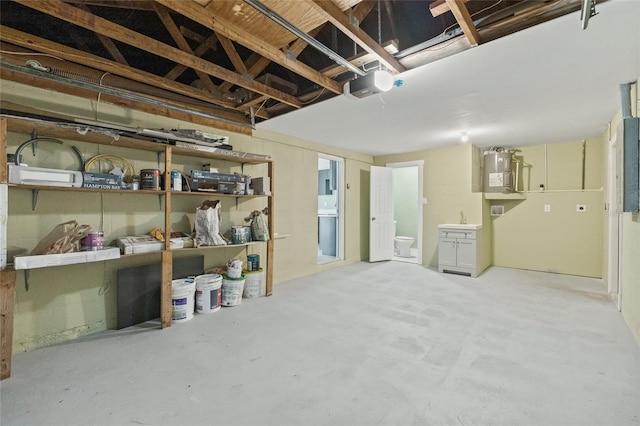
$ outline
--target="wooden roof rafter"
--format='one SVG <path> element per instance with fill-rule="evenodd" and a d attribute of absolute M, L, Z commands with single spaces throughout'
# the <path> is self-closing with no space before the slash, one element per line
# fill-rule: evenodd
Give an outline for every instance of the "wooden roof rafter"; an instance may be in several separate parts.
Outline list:
<path fill-rule="evenodd" d="M 100 34 L 96 34 L 98 38 L 102 44 L 109 53 L 114 60 L 125 65 L 129 65 L 128 64 L 127 60 L 117 47 L 113 41 L 113 40 Z M 82 3 L 77 6 L 90 13 L 90 11 L 87 5 Z"/>
<path fill-rule="evenodd" d="M 153 0 L 198 23 L 244 46 L 260 55 L 321 86 L 337 94 L 342 93 L 342 88 L 338 83 L 299 61 L 290 59 L 282 50 L 267 43 L 254 34 L 234 23 L 214 14 L 209 8 L 203 7 L 194 2 L 174 0 Z M 265 95 L 270 94 L 259 92 Z"/>
<path fill-rule="evenodd" d="M 438 0 L 430 5 L 430 10 L 433 16 L 435 17 L 447 12 L 447 11 L 451 11 L 466 37 L 472 46 L 477 46 L 480 42 L 480 37 L 471 16 L 464 3 L 468 2 L 470 0 Z"/>
<path fill-rule="evenodd" d="M 175 23 L 166 8 L 159 4 L 153 3 L 154 10 L 173 39 L 181 50 L 191 55 L 195 55 L 179 28 Z M 212 93 L 218 89 L 217 88 L 211 79 L 209 75 L 197 69 L 194 69 L 205 89 Z"/>
<path fill-rule="evenodd" d="M 376 57 L 377 60 L 394 73 L 399 73 L 406 70 L 404 66 L 391 55 L 370 36 L 358 26 L 353 25 L 348 15 L 343 12 L 330 0 L 304 0 L 315 10 L 323 15 L 335 26 L 365 50 Z"/>
<path fill-rule="evenodd" d="M 223 114 L 223 111 L 216 112 L 229 119 L 242 120 L 242 116 L 238 116 L 238 112 L 243 112 L 230 102 L 219 99 L 204 91 L 148 73 L 138 70 L 132 67 L 121 64 L 114 64 L 112 61 L 43 39 L 0 25 L 0 38 L 2 42 L 56 57 L 68 62 L 77 64 L 137 82 L 185 96 L 189 98 L 201 100 L 227 109 L 230 114 Z M 45 64 L 46 56 L 41 59 Z M 55 61 L 51 66 L 56 67 Z"/>
<path fill-rule="evenodd" d="M 296 108 L 302 107 L 300 103 L 292 96 L 256 81 L 248 81 L 242 76 L 232 71 L 171 46 L 165 44 L 152 38 L 133 31 L 58 0 L 48 0 L 44 2 L 36 0 L 14 0 L 15 2 L 74 24 L 117 40 L 130 45 L 147 51 L 156 55 L 204 72 L 215 77 L 232 82 L 237 85 L 262 94 L 267 95 Z"/>

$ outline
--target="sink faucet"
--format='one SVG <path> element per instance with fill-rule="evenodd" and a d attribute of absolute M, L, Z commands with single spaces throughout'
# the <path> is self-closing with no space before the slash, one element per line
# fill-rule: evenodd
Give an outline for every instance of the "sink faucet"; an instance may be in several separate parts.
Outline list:
<path fill-rule="evenodd" d="M 460 224 L 466 224 L 466 216 L 465 218 L 464 213 L 462 210 L 460 213 Z"/>

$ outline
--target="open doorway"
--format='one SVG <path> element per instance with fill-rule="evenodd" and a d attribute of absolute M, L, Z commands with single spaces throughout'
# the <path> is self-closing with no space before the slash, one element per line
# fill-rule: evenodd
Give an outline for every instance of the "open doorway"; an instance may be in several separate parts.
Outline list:
<path fill-rule="evenodd" d="M 422 251 L 423 201 L 422 197 L 423 191 L 422 185 L 423 177 L 423 160 L 398 163 L 390 163 L 385 166 L 393 169 L 394 229 L 394 252 L 393 261 L 422 264 Z"/>
<path fill-rule="evenodd" d="M 344 193 L 342 189 L 344 178 L 344 159 L 323 154 L 319 154 L 318 161 L 318 263 L 322 264 L 343 259 L 344 243 L 343 207 L 344 203 Z"/>

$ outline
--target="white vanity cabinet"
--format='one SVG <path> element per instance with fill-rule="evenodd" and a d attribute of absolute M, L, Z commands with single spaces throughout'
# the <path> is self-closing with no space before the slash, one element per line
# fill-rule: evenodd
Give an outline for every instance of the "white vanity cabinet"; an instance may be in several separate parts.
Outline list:
<path fill-rule="evenodd" d="M 480 245 L 478 239 L 481 235 L 478 231 L 483 225 L 469 224 L 462 224 L 460 225 L 450 224 L 439 225 L 438 264 L 438 268 L 439 272 L 450 272 L 468 275 L 476 278 L 481 271 L 478 265 L 478 252 Z"/>

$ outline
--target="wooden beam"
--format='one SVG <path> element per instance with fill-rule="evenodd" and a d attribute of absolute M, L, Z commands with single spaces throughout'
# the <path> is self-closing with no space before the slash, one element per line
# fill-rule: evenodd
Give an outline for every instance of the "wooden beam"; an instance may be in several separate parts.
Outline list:
<path fill-rule="evenodd" d="M 348 61 L 357 67 L 376 61 L 376 57 L 366 52 L 362 52 L 358 54 L 348 58 Z M 341 65 L 337 64 L 334 64 L 320 71 L 326 75 L 334 78 L 349 71 Z M 392 54 L 397 53 L 398 51 L 398 47 L 397 40 L 392 40 L 382 45 L 385 50 Z"/>
<path fill-rule="evenodd" d="M 472 46 L 477 46 L 480 42 L 480 38 L 478 32 L 468 11 L 464 4 L 464 0 L 445 0 L 458 23 Z"/>
<path fill-rule="evenodd" d="M 51 57 L 43 56 L 40 60 L 44 65 L 54 67 L 61 67 L 53 57 L 57 57 L 75 64 L 80 64 L 95 69 L 161 89 L 169 91 L 231 109 L 235 108 L 234 104 L 217 99 L 207 92 L 179 83 L 121 64 L 115 64 L 107 59 L 80 51 L 6 27 L 0 25 L 0 39 L 4 42 L 42 53 L 48 53 Z M 12 57 L 8 53 L 7 58 Z"/>
<path fill-rule="evenodd" d="M 247 69 L 242 59 L 238 53 L 233 43 L 230 39 L 225 36 L 218 34 L 217 33 L 217 37 L 221 45 L 225 51 L 227 55 L 231 61 L 236 71 L 237 72 L 243 75 L 247 75 L 248 73 Z"/>
<path fill-rule="evenodd" d="M 431 13 L 433 17 L 436 17 L 450 11 L 450 8 L 446 0 L 435 0 L 430 4 L 429 8 Z M 471 0 L 461 0 L 465 3 Z"/>
<path fill-rule="evenodd" d="M 367 15 L 372 11 L 376 4 L 374 1 L 370 1 L 364 0 L 352 8 L 351 15 L 356 18 L 358 22 L 362 22 Z"/>
<path fill-rule="evenodd" d="M 31 8 L 90 30 L 99 33 L 154 54 L 198 70 L 256 92 L 266 95 L 300 109 L 301 104 L 292 96 L 261 83 L 254 81 L 248 81 L 238 74 L 234 72 L 151 38 L 74 7 L 59 0 L 49 0 L 45 2 L 37 0 L 14 0 L 18 3 Z M 192 2 L 180 2 L 172 4 L 189 4 Z"/>
<path fill-rule="evenodd" d="M 579 0 L 556 0 L 547 2 L 526 2 L 527 6 L 520 10 L 515 14 L 492 24 L 478 28 L 481 39 L 485 43 L 542 23 L 580 10 L 581 4 Z M 471 48 L 467 37 L 461 36 L 423 50 L 401 59 L 402 63 L 408 68 L 412 69 L 456 54 Z"/>
<path fill-rule="evenodd" d="M 399 73 L 407 70 L 393 56 L 389 54 L 372 38 L 361 28 L 352 26 L 348 16 L 344 13 L 330 0 L 306 0 L 312 8 L 326 17 L 329 21 L 346 35 L 368 52 L 373 55 L 392 72 Z"/>
<path fill-rule="evenodd" d="M 320 73 L 314 69 L 296 60 L 292 60 L 283 52 L 277 48 L 266 43 L 255 35 L 237 25 L 218 16 L 214 16 L 212 12 L 192 1 L 168 0 L 153 0 L 213 30 L 218 34 L 221 34 L 238 43 L 271 60 L 313 82 L 327 88 L 337 94 L 342 93 L 342 87 L 336 82 Z M 251 90 L 258 91 L 244 85 L 237 84 Z M 271 97 L 269 93 L 261 93 Z M 227 80 L 236 85 L 235 81 Z M 277 99 L 282 102 L 282 99 Z"/>
<path fill-rule="evenodd" d="M 245 68 L 247 68 L 247 74 L 248 74 L 254 77 L 264 69 L 268 64 L 272 62 L 270 59 L 261 56 L 254 52 L 250 55 L 245 64 Z M 232 83 L 226 81 L 221 83 L 219 87 L 219 92 L 223 93 L 227 92 L 233 85 Z M 253 66 L 256 66 L 256 70 L 253 70 Z"/>
<path fill-rule="evenodd" d="M 113 40 L 100 34 L 95 34 L 98 38 L 101 43 L 105 48 L 112 58 L 118 62 L 123 64 L 128 65 L 128 63 L 113 41 Z M 79 4 L 78 7 L 85 11 L 90 12 L 89 8 L 84 4 Z"/>
<path fill-rule="evenodd" d="M 0 270 L 0 380 L 8 379 L 11 375 L 12 355 L 13 328 L 15 301 L 15 293 L 16 270 Z M 6 130 L 6 121 L 3 121 L 3 126 Z"/>
<path fill-rule="evenodd" d="M 209 49 L 215 49 L 215 44 L 216 46 L 218 40 L 216 35 L 212 34 L 193 50 L 194 55 L 200 57 Z M 180 64 L 176 64 L 173 69 L 168 72 L 164 77 L 168 79 L 173 80 L 177 79 L 182 73 L 188 69 L 185 65 Z"/>
<path fill-rule="evenodd" d="M 246 61 L 245 66 L 247 69 L 247 74 L 254 78 L 258 76 L 272 61 L 257 54 L 253 53 Z M 302 39 L 298 39 L 287 49 L 296 57 L 309 45 Z M 224 92 L 230 89 L 231 85 L 227 82 L 220 85 L 220 90 Z M 313 37 L 321 30 L 322 26 L 320 26 L 309 32 L 309 35 Z"/>
<path fill-rule="evenodd" d="M 195 56 L 193 51 L 175 23 L 166 8 L 158 4 L 152 3 L 156 13 L 159 17 L 165 27 L 181 50 Z M 205 89 L 211 92 L 216 91 L 217 88 L 209 76 L 205 73 L 196 69 L 194 69 Z"/>
<path fill-rule="evenodd" d="M 397 28 L 395 22 L 395 15 L 393 11 L 393 6 L 391 1 L 389 0 L 384 0 L 384 3 L 387 16 L 388 17 L 392 32 L 392 36 L 393 40 L 398 38 L 398 33 Z"/>

